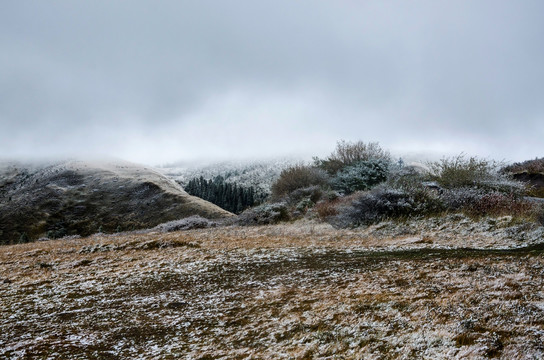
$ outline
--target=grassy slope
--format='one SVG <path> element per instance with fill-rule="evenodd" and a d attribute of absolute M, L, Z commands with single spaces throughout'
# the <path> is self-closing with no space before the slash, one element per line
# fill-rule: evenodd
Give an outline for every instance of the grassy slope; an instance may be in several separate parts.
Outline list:
<path fill-rule="evenodd" d="M 227 217 L 233 215 L 206 201 L 189 195 L 175 182 L 149 168 L 122 161 L 98 162 L 68 161 L 53 165 L 32 168 L 23 166 L 15 166 L 4 168 L 0 189 L 0 242 L 17 241 L 22 233 L 26 233 L 31 239 L 35 239 L 51 231 L 59 236 L 72 234 L 89 235 L 100 230 L 108 232 L 152 227 L 160 223 L 193 215 L 199 215 L 209 218 Z"/>

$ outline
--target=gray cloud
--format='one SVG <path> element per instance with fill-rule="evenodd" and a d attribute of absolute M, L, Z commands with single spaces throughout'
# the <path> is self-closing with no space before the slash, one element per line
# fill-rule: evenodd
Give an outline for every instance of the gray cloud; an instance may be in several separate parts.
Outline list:
<path fill-rule="evenodd" d="M 157 162 L 204 157 L 235 157 L 322 153 L 330 150 L 338 138 L 378 141 L 400 153 L 407 151 L 465 152 L 515 160 L 544 155 L 544 104 L 544 81 L 543 4 L 539 1 L 414 1 L 410 2 L 304 1 L 238 1 L 91 1 L 4 1 L 0 6 L 0 152 L 6 156 L 50 156 L 107 153 L 137 161 Z"/>

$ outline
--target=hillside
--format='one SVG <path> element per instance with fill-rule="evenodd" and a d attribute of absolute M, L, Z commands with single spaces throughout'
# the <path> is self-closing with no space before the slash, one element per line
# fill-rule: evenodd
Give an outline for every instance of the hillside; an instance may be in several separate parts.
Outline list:
<path fill-rule="evenodd" d="M 239 186 L 254 187 L 263 193 L 268 194 L 273 183 L 279 176 L 282 170 L 301 161 L 293 158 L 280 158 L 276 159 L 255 161 L 228 161 L 205 164 L 192 164 L 176 163 L 159 167 L 158 171 L 173 179 L 183 185 L 185 185 L 192 179 L 202 177 L 209 180 L 219 176 L 223 177 L 226 182 L 230 182 L 238 184 Z"/>
<path fill-rule="evenodd" d="M 538 159 L 523 161 L 525 162 L 516 163 L 506 167 L 504 171 L 511 174 L 514 179 L 524 182 L 529 186 L 529 194 L 538 197 L 544 198 L 544 158 L 536 158 Z"/>
<path fill-rule="evenodd" d="M 57 237 L 76 234 L 84 236 L 100 231 L 107 232 L 123 231 L 151 227 L 164 222 L 194 215 L 199 215 L 211 219 L 231 216 L 231 214 L 210 203 L 189 195 L 176 183 L 153 169 L 127 162 L 115 160 L 97 162 L 71 160 L 52 164 L 39 164 L 5 163 L 0 167 L 0 243 L 14 242 L 26 236 L 30 241 L 44 236 Z"/>

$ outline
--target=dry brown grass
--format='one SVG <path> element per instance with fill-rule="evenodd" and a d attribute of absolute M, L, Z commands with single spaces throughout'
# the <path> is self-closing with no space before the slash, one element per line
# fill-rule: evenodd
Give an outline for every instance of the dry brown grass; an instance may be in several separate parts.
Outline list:
<path fill-rule="evenodd" d="M 388 238 L 370 235 L 380 229 L 335 231 L 325 224 L 309 223 L 244 228 L 232 227 L 169 233 L 131 234 L 51 241 L 0 247 L 0 358 L 98 358 L 279 359 L 395 359 L 477 359 L 491 357 L 507 359 L 541 358 L 544 354 L 544 258 L 541 250 L 513 252 L 450 250 L 440 248 L 444 241 L 441 236 L 405 235 Z M 456 239 L 459 247 L 482 245 L 484 239 Z"/>

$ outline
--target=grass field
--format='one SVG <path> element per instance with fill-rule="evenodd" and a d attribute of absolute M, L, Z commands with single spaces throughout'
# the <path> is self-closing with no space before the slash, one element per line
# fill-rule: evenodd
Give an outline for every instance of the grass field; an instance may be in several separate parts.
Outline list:
<path fill-rule="evenodd" d="M 109 359 L 130 358 L 153 359 L 460 359 L 500 358 L 505 359 L 539 359 L 544 357 L 544 258 L 542 245 L 509 250 L 497 243 L 487 244 L 481 239 L 458 239 L 427 235 L 406 235 L 387 238 L 371 236 L 368 230 L 335 230 L 321 224 L 295 224 L 245 228 L 231 227 L 168 233 L 101 235 L 80 239 L 67 239 L 0 247 L 0 359 Z"/>

